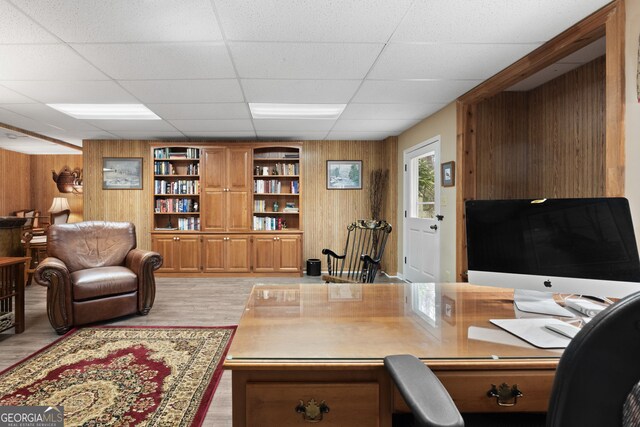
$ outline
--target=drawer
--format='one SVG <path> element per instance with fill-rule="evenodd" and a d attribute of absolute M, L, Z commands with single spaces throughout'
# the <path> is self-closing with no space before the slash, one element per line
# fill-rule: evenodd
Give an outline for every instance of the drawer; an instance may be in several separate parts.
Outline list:
<path fill-rule="evenodd" d="M 303 414 L 295 411 L 301 401 L 307 406 L 312 399 L 319 405 L 323 402 L 328 406 L 329 411 L 322 415 L 321 426 L 327 426 L 372 427 L 379 426 L 379 384 L 374 382 L 354 383 L 306 383 L 284 382 L 249 382 L 246 386 L 246 426 L 274 427 L 305 426 L 311 421 L 304 420 Z"/>
<path fill-rule="evenodd" d="M 513 371 L 506 370 L 502 371 L 476 372 L 470 371 L 445 371 L 435 372 L 438 377 L 450 394 L 460 412 L 547 412 L 549 398 L 555 374 L 555 370 L 533 370 L 527 371 L 523 370 Z M 513 406 L 499 406 L 496 399 L 487 395 L 493 384 L 499 386 L 504 383 L 508 384 L 511 388 L 515 383 L 522 395 Z M 398 390 L 394 386 L 393 400 L 394 412 L 410 412 Z"/>

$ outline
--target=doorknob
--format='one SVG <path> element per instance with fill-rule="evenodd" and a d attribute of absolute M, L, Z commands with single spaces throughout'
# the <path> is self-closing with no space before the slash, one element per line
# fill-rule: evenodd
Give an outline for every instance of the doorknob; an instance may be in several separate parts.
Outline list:
<path fill-rule="evenodd" d="M 439 229 L 437 228 L 439 227 L 435 224 L 433 225 L 432 226 L 431 224 L 430 229 L 435 230 Z"/>

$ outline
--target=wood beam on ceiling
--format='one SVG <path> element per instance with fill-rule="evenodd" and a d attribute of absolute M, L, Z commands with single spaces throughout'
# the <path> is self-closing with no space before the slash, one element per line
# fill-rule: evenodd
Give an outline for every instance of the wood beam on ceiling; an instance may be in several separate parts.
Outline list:
<path fill-rule="evenodd" d="M 77 150 L 82 152 L 82 148 L 70 143 L 54 138 L 43 135 L 20 128 L 0 122 L 0 128 L 7 129 L 7 130 L 23 134 L 33 138 L 38 139 L 49 142 L 69 148 Z"/>

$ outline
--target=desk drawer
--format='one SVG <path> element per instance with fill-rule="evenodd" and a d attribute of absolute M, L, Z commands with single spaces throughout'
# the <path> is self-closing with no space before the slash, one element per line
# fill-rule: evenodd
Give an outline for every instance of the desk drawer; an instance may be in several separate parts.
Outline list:
<path fill-rule="evenodd" d="M 528 371 L 520 370 L 498 370 L 484 372 L 462 371 L 440 371 L 436 374 L 450 394 L 461 412 L 546 412 L 555 373 L 555 370 L 532 370 Z M 513 406 L 499 406 L 496 399 L 487 395 L 493 384 L 499 386 L 504 383 L 508 384 L 511 388 L 515 383 L 522 395 Z M 408 412 L 409 410 L 398 390 L 394 386 L 394 412 Z"/>
<path fill-rule="evenodd" d="M 246 426 L 275 427 L 302 426 L 308 425 L 311 421 L 304 420 L 304 414 L 295 410 L 301 401 L 309 408 L 307 412 L 312 413 L 314 409 L 308 404 L 312 399 L 319 405 L 324 402 L 330 411 L 323 413 L 319 426 L 328 426 L 372 427 L 379 426 L 379 385 L 373 382 L 359 383 L 306 383 L 284 382 L 249 382 L 246 386 Z"/>

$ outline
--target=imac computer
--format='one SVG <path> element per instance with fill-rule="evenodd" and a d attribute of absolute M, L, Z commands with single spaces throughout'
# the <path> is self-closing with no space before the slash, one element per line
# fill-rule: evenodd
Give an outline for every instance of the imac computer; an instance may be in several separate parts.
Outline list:
<path fill-rule="evenodd" d="M 624 198 L 583 198 L 575 199 L 507 200 L 479 200 L 467 201 L 465 205 L 468 264 L 468 281 L 473 284 L 504 287 L 534 291 L 604 297 L 622 297 L 640 290 L 640 261 L 628 201 Z"/>

